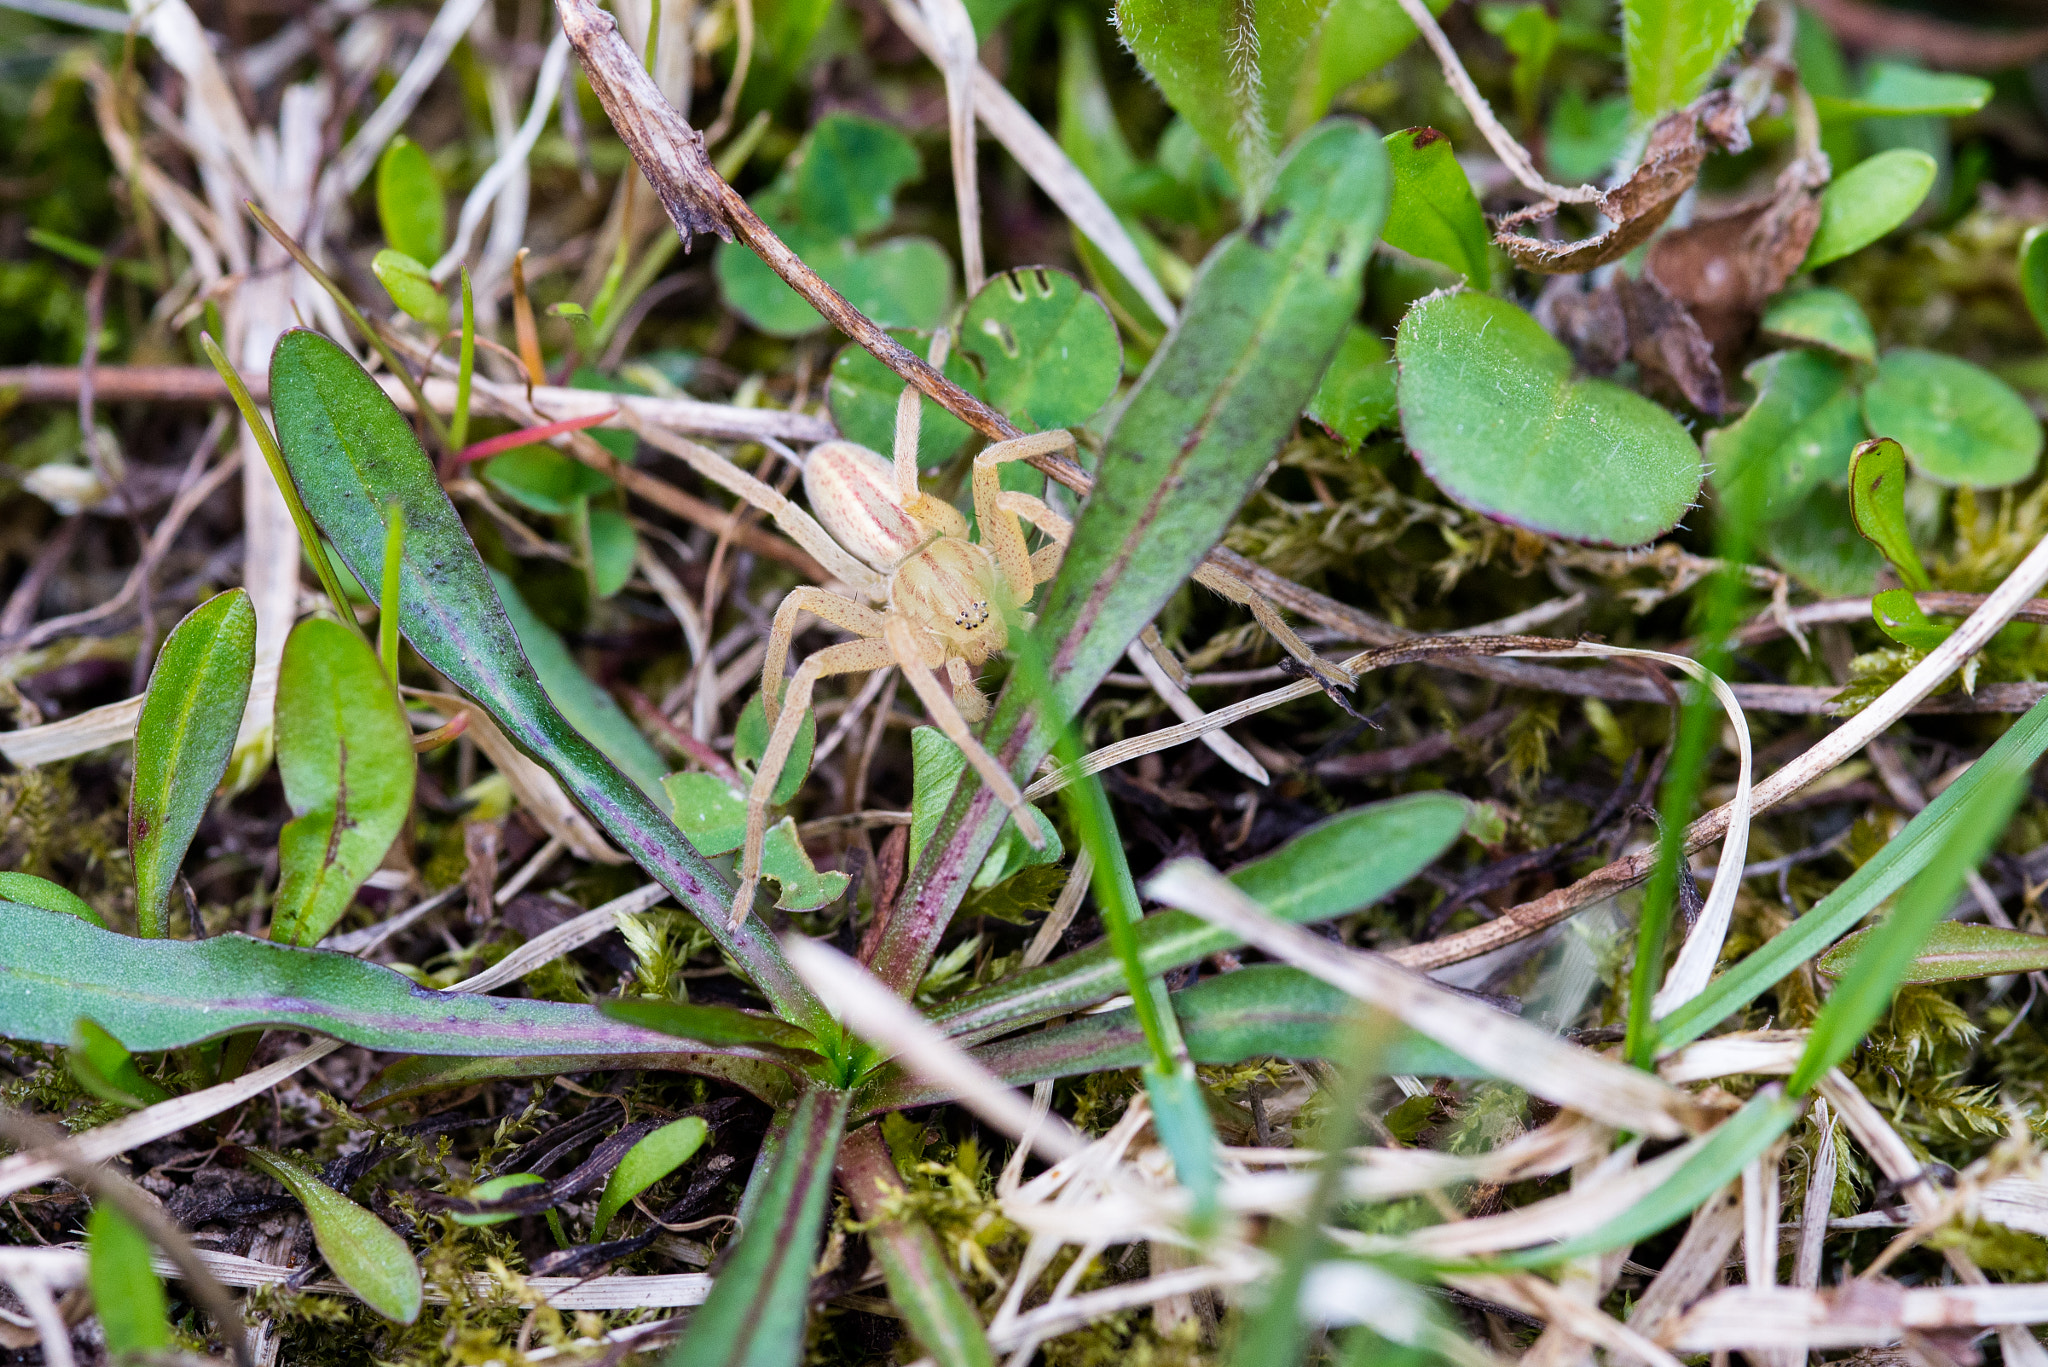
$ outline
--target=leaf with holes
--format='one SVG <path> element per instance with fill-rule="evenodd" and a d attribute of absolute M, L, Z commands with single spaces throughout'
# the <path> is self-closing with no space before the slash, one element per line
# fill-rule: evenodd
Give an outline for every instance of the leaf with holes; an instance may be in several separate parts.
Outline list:
<path fill-rule="evenodd" d="M 700 772 L 671 773 L 663 782 L 678 825 L 702 854 L 713 856 L 737 851 L 744 841 L 746 826 L 746 795 L 718 775 Z M 762 874 L 779 885 L 778 908 L 808 912 L 830 904 L 843 894 L 850 881 L 849 875 L 836 871 L 819 872 L 802 846 L 793 818 L 784 817 L 768 826 L 762 854 Z"/>

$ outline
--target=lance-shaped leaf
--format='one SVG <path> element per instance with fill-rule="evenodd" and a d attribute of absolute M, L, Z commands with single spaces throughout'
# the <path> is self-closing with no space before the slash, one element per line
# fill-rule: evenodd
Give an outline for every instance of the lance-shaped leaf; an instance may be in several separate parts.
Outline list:
<path fill-rule="evenodd" d="M 87 1223 L 87 1283 L 104 1333 L 108 1352 L 114 1356 L 167 1349 L 170 1345 L 168 1306 L 163 1284 L 152 1267 L 149 1240 L 142 1230 L 107 1204 L 95 1204 Z"/>
<path fill-rule="evenodd" d="M 292 329 L 279 340 L 271 361 L 272 402 L 287 466 L 309 512 L 366 589 L 381 598 L 385 507 L 396 500 L 407 524 L 399 618 L 406 638 L 423 658 L 488 710 L 520 745 L 547 766 L 596 821 L 697 917 L 781 1013 L 805 1026 L 822 1026 L 828 1019 L 756 920 L 728 929 L 729 888 L 654 801 L 561 716 L 527 661 L 479 555 L 403 415 L 346 352 L 316 333 Z"/>
<path fill-rule="evenodd" d="M 253 1149 L 244 1151 L 249 1162 L 284 1185 L 303 1206 L 312 1225 L 316 1246 L 334 1273 L 371 1308 L 387 1318 L 409 1325 L 418 1317 L 423 1298 L 423 1279 L 407 1243 L 379 1218 L 321 1181 L 315 1173 L 281 1155 Z"/>
<path fill-rule="evenodd" d="M 1457 161 L 1449 138 L 1434 128 L 1419 127 L 1402 130 L 1385 138 L 1395 186 L 1383 234 L 1388 245 L 1441 264 L 1460 274 L 1475 288 L 1486 289 L 1490 282 L 1491 233 L 1467 175 Z"/>
<path fill-rule="evenodd" d="M 705 1045 L 750 1045 L 773 1049 L 821 1053 L 817 1039 L 802 1028 L 770 1016 L 723 1005 L 638 999 L 606 1001 L 599 1008 L 607 1017 Z"/>
<path fill-rule="evenodd" d="M 1267 856 L 1232 871 L 1229 878 L 1278 917 L 1307 924 L 1360 910 L 1404 884 L 1441 855 L 1462 832 L 1471 806 L 1460 797 L 1442 792 L 1424 792 L 1358 808 L 1308 830 Z M 948 1034 L 970 1040 L 984 1039 L 1105 1001 L 1125 990 L 1120 966 L 1107 943 L 1100 943 L 957 999 L 940 1010 L 936 1020 Z M 1240 943 L 1234 937 L 1185 912 L 1161 911 L 1145 917 L 1135 928 L 1146 973 L 1164 973 Z"/>
<path fill-rule="evenodd" d="M 1056 710 L 1070 716 L 1220 537 L 1306 406 L 1359 305 L 1364 264 L 1385 213 L 1389 184 L 1384 148 L 1365 124 L 1332 119 L 1303 136 L 1283 163 L 1255 221 L 1219 242 L 1203 265 L 1174 333 L 1159 348 L 1109 428 L 1094 487 L 1035 629 L 1052 680 Z M 872 968 L 884 981 L 905 985 L 917 982 L 1000 826 L 1000 810 L 979 785 L 962 785 L 905 888 Z M 1049 726 L 1020 735 L 1030 703 L 1014 688 L 1005 691 L 985 736 L 1016 773 L 1028 773 L 1052 745 Z"/>
<path fill-rule="evenodd" d="M 2048 969 L 2048 936 L 1981 924 L 1943 921 L 1929 931 L 1898 981 L 1905 984 L 1929 984 Z M 1883 928 L 1873 927 L 1847 936 L 1818 960 L 1815 967 L 1826 977 L 1841 978 L 1865 944 Z"/>
<path fill-rule="evenodd" d="M 94 908 L 69 890 L 48 880 L 27 873 L 0 871 L 0 900 L 36 907 L 77 917 L 97 927 L 104 927 L 104 920 Z"/>
<path fill-rule="evenodd" d="M 1899 148 L 1878 153 L 1837 176 L 1824 190 L 1820 199 L 1821 217 L 1802 264 L 1810 270 L 1854 253 L 1902 224 L 1919 206 L 1932 186 L 1938 169 L 1933 157 L 1917 149 Z"/>
<path fill-rule="evenodd" d="M 847 1106 L 846 1093 L 812 1089 L 801 1096 L 781 1138 L 757 1203 L 745 1215 L 742 1230 L 704 1304 L 694 1312 L 669 1361 L 697 1367 L 796 1367 L 803 1357 L 810 1273 L 822 1233 L 823 1217 Z"/>
<path fill-rule="evenodd" d="M 170 1093 L 141 1073 L 128 1049 L 106 1029 L 88 1017 L 81 1016 L 75 1024 L 72 1042 L 66 1053 L 66 1066 L 82 1087 L 103 1101 L 133 1109 L 170 1099 Z"/>
<path fill-rule="evenodd" d="M 1931 582 L 1910 536 L 1904 505 L 1904 492 L 1907 476 L 1905 453 L 1898 442 L 1888 437 L 1878 437 L 1859 444 L 1852 454 L 1849 471 L 1850 511 L 1858 532 L 1887 558 L 1909 589 L 1926 590 Z"/>
<path fill-rule="evenodd" d="M 602 1046 L 569 1053 L 520 1057 L 411 1057 L 398 1060 L 375 1075 L 356 1096 L 353 1104 L 365 1109 L 407 1100 L 445 1090 L 572 1073 L 609 1065 L 601 1063 Z M 725 1081 L 770 1106 L 786 1104 L 796 1091 L 788 1066 L 772 1064 L 735 1052 L 700 1052 L 634 1053 L 631 1066 L 640 1070 L 676 1072 Z"/>
<path fill-rule="evenodd" d="M 1623 42 L 1631 102 L 1638 117 L 1645 121 L 1690 102 L 1704 88 L 1719 61 L 1740 39 L 1757 0 L 1624 0 L 1622 7 Z"/>
<path fill-rule="evenodd" d="M 591 1242 L 601 1241 L 618 1211 L 642 1192 L 665 1178 L 695 1154 L 710 1134 L 704 1119 L 690 1115 L 655 1130 L 638 1140 L 608 1177 L 593 1222 Z"/>
<path fill-rule="evenodd" d="M 376 209 L 387 247 L 422 262 L 433 262 L 441 256 L 445 245 L 445 204 L 443 183 L 422 146 L 401 134 L 393 139 L 379 158 L 375 183 Z"/>
<path fill-rule="evenodd" d="M 247 592 L 238 588 L 216 596 L 187 615 L 165 640 L 150 677 L 136 731 L 129 831 L 137 896 L 137 923 L 145 936 L 164 936 L 170 893 L 198 825 L 226 769 L 247 701 L 254 665 L 256 617 Z"/>
<path fill-rule="evenodd" d="M 375 653 L 358 632 L 328 619 L 312 618 L 300 623 L 287 639 L 279 674 L 275 728 L 278 763 L 286 797 L 296 815 L 279 835 L 280 884 L 272 921 L 273 940 L 309 946 L 325 935 L 346 911 L 360 885 L 377 868 L 404 823 L 411 802 L 417 766 L 408 724 Z"/>

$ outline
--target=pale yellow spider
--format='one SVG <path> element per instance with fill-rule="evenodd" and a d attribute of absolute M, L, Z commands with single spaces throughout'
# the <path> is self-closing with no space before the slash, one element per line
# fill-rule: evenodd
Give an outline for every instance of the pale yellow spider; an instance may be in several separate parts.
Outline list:
<path fill-rule="evenodd" d="M 807 455 L 802 479 L 815 523 L 791 505 L 771 509 L 779 522 L 847 584 L 883 605 L 879 610 L 817 587 L 799 586 L 785 597 L 775 614 L 762 672 L 763 706 L 773 730 L 747 798 L 747 829 L 732 916 L 737 925 L 750 910 L 757 885 L 770 801 L 819 678 L 899 666 L 938 728 L 957 746 L 1036 848 L 1045 842 L 1014 780 L 967 729 L 988 714 L 973 672 L 1008 644 L 1008 620 L 1031 621 L 1023 610 L 1038 586 L 1056 574 L 1071 525 L 1039 498 L 1001 488 L 998 467 L 1003 463 L 1076 447 L 1071 433 L 1060 429 L 997 442 L 974 457 L 971 489 L 981 541 L 969 540 L 967 520 L 951 505 L 921 491 L 917 458 L 920 394 L 906 387 L 898 406 L 893 464 L 865 447 L 841 439 L 817 445 Z M 806 611 L 860 638 L 828 647 L 805 659 L 782 693 L 783 675 L 798 617 Z M 1050 537 L 1053 544 L 1028 552 L 1020 516 Z M 836 556 L 817 544 L 828 535 Z M 950 693 L 934 677 L 943 668 Z"/>

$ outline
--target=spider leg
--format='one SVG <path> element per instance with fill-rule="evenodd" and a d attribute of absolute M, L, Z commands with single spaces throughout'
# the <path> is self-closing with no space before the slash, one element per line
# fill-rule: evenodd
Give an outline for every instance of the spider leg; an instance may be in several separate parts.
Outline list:
<path fill-rule="evenodd" d="M 790 591 L 776 611 L 763 662 L 762 689 L 766 719 L 772 727 L 778 720 L 783 675 L 798 615 L 806 610 L 821 619 L 861 637 L 872 638 L 882 636 L 884 618 L 882 614 L 840 595 L 810 586 L 801 586 Z"/>
<path fill-rule="evenodd" d="M 973 468 L 973 495 L 981 542 L 989 549 L 1019 606 L 1029 601 L 1035 586 L 1032 563 L 1014 505 L 1005 507 L 998 466 L 1006 462 L 1059 451 L 1075 450 L 1073 435 L 1062 428 L 997 442 L 976 455 Z"/>
<path fill-rule="evenodd" d="M 769 514 L 779 527 L 835 577 L 864 596 L 879 600 L 887 594 L 887 577 L 858 560 L 827 533 L 808 512 L 775 489 L 712 450 L 636 418 L 629 409 L 623 409 L 622 418 L 644 441 L 682 460 L 704 478 Z"/>
<path fill-rule="evenodd" d="M 1044 848 L 1044 838 L 1013 778 L 969 731 L 967 722 L 953 700 L 939 684 L 909 622 L 893 616 L 888 620 L 885 638 L 903 672 L 932 719 L 946 737 L 959 747 L 982 781 L 1006 807 L 1033 848 Z"/>
<path fill-rule="evenodd" d="M 899 397 L 893 446 L 893 468 L 898 495 L 906 511 L 916 520 L 943 536 L 967 537 L 967 521 L 951 504 L 922 492 L 918 458 L 922 394 L 913 386 L 906 385 Z M 928 361 L 935 369 L 943 365 L 950 339 L 946 329 L 939 329 L 934 335 Z"/>
<path fill-rule="evenodd" d="M 1208 565 L 1197 569 L 1192 577 L 1198 582 L 1232 601 L 1247 606 L 1261 626 L 1328 691 L 1334 688 L 1349 693 L 1356 685 L 1356 680 L 1343 668 L 1322 658 L 1289 627 L 1273 604 L 1262 595 L 1234 576 Z"/>
<path fill-rule="evenodd" d="M 955 656 L 947 658 L 946 667 L 948 679 L 952 687 L 953 697 L 964 719 L 970 724 L 977 724 L 988 716 L 988 704 L 975 681 L 972 670 L 965 659 Z"/>
<path fill-rule="evenodd" d="M 731 925 L 738 927 L 751 909 L 759 878 L 768 809 L 818 679 L 831 675 L 871 671 L 897 662 L 888 643 L 878 639 L 865 639 L 833 645 L 808 657 L 791 680 L 785 706 L 767 745 L 747 798 L 747 830 L 742 854 L 739 885 L 732 907 Z"/>
<path fill-rule="evenodd" d="M 1050 543 L 1031 554 L 1030 564 L 1034 584 L 1047 582 L 1057 574 L 1072 533 L 1072 523 L 1039 498 L 1022 492 L 1003 490 L 999 495 L 997 505 L 1003 511 L 1012 513 L 1050 538 Z"/>

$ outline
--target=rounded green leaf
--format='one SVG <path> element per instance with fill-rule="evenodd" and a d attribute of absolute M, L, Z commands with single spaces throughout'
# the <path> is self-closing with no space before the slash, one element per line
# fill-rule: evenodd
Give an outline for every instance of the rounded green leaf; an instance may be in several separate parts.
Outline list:
<path fill-rule="evenodd" d="M 959 348 L 979 362 L 983 375 L 982 397 L 1027 431 L 1073 427 L 1096 413 L 1114 394 L 1123 366 L 1121 343 L 1109 310 L 1071 275 L 1047 266 L 1006 271 L 990 278 L 969 305 L 960 330 Z"/>
<path fill-rule="evenodd" d="M 1762 332 L 1781 339 L 1818 346 L 1853 359 L 1874 364 L 1878 358 L 1875 332 L 1860 305 L 1848 294 L 1834 289 L 1812 288 L 1781 295 L 1770 303 L 1761 322 Z"/>
<path fill-rule="evenodd" d="M 631 577 L 638 550 L 637 534 L 628 516 L 614 509 L 599 508 L 590 510 L 589 523 L 592 581 L 599 599 L 608 599 L 617 594 Z"/>
<path fill-rule="evenodd" d="M 802 720 L 772 797 L 773 804 L 780 806 L 792 798 L 808 773 L 816 737 L 816 713 L 807 711 Z M 733 757 L 736 763 L 753 764 L 765 754 L 772 730 L 767 724 L 762 696 L 758 692 L 749 699 L 736 725 Z"/>
<path fill-rule="evenodd" d="M 1885 561 L 1876 549 L 1858 533 L 1843 495 L 1824 485 L 1812 491 L 1802 503 L 1786 515 L 1764 526 L 1760 541 L 1774 562 L 1806 587 L 1828 597 L 1867 593 Z"/>
<path fill-rule="evenodd" d="M 1347 331 L 1306 410 L 1309 417 L 1349 447 L 1356 447 L 1364 438 L 1398 421 L 1395 369 L 1388 346 L 1368 328 L 1354 323 Z"/>
<path fill-rule="evenodd" d="M 166 1292 L 151 1264 L 150 1243 L 143 1231 L 104 1202 L 95 1204 L 87 1221 L 87 1283 L 111 1356 L 168 1349 L 171 1343 Z"/>
<path fill-rule="evenodd" d="M 1953 625 L 1945 626 L 1933 622 L 1919 606 L 1910 589 L 1896 588 L 1874 594 L 1871 613 L 1875 622 L 1886 635 L 1899 644 L 1917 650 L 1934 650 L 1954 631 Z"/>
<path fill-rule="evenodd" d="M 412 799 L 416 767 L 409 726 L 374 651 L 356 631 L 328 619 L 309 618 L 288 636 L 280 669 L 275 725 L 278 765 L 287 799 L 296 815 L 279 834 L 280 884 L 271 927 L 273 940 L 309 946 L 325 935 L 346 911 L 362 882 L 376 869 L 402 827 Z"/>
<path fill-rule="evenodd" d="M 283 1184 L 304 1208 L 313 1228 L 316 1246 L 337 1277 L 376 1312 L 399 1323 L 410 1324 L 417 1319 L 423 1299 L 422 1275 L 405 1241 L 375 1215 L 324 1183 L 314 1172 L 281 1155 L 253 1149 L 244 1151 L 249 1162 Z"/>
<path fill-rule="evenodd" d="M 710 1134 L 703 1119 L 692 1116 L 676 1120 L 642 1137 L 627 1153 L 608 1178 L 594 1218 L 591 1242 L 601 1241 L 618 1211 L 643 1191 L 667 1177 L 696 1153 Z"/>
<path fill-rule="evenodd" d="M 1931 582 L 1912 540 L 1904 505 L 1904 494 L 1907 476 L 1905 455 L 1898 441 L 1882 436 L 1860 444 L 1852 455 L 1849 478 L 1850 510 L 1858 533 L 1889 560 L 1909 589 L 1925 590 Z"/>
<path fill-rule="evenodd" d="M 2043 430 L 2022 396 L 1989 372 L 1957 357 L 1911 348 L 1897 348 L 1884 354 L 1875 377 L 1864 390 L 1863 411 L 1869 430 L 1897 439 L 1918 473 L 1943 483 L 1981 489 L 2004 487 L 2034 474 L 2043 444 Z"/>
<path fill-rule="evenodd" d="M 1788 515 L 1821 482 L 1841 479 L 1851 450 L 1864 433 L 1858 401 L 1847 366 L 1816 350 L 1777 352 L 1750 365 L 1743 374 L 1758 392 L 1756 400 L 1740 419 L 1706 435 L 1706 452 L 1715 488 L 1725 496 L 1745 499 L 1752 517 L 1768 520 Z"/>
<path fill-rule="evenodd" d="M 928 332 L 944 322 L 953 305 L 953 269 L 950 255 L 935 241 L 922 237 L 892 238 L 862 251 L 832 259 L 818 267 L 820 275 L 841 292 L 856 309 L 884 327 L 906 327 Z"/>
<path fill-rule="evenodd" d="M 1381 237 L 1387 244 L 1413 255 L 1435 261 L 1466 277 L 1473 287 L 1486 290 L 1490 282 L 1491 233 L 1468 178 L 1456 159 L 1449 138 L 1434 128 L 1418 127 L 1395 132 L 1384 139 L 1393 173 L 1394 191 Z"/>
<path fill-rule="evenodd" d="M 576 500 L 609 492 L 615 484 L 608 476 L 545 445 L 516 447 L 484 462 L 479 473 L 486 484 L 514 502 L 533 511 L 553 516 L 566 516 L 573 512 Z"/>
<path fill-rule="evenodd" d="M 409 316 L 438 331 L 447 328 L 451 305 L 430 276 L 427 266 L 409 255 L 391 248 L 379 250 L 372 262 L 372 270 L 397 306 Z"/>
<path fill-rule="evenodd" d="M 1611 382 L 1573 379 L 1571 355 L 1530 316 L 1507 302 L 1468 290 L 1435 295 L 1413 306 L 1400 327 L 1396 348 L 1399 405 L 1407 443 L 1439 487 L 1461 503 L 1499 519 L 1568 539 L 1617 545 L 1639 545 L 1670 529 L 1693 503 L 1701 482 L 1700 452 L 1679 422 L 1660 406 Z"/>
<path fill-rule="evenodd" d="M 863 347 L 851 342 L 834 358 L 827 394 L 834 423 L 845 438 L 883 454 L 893 454 L 895 414 L 904 381 Z M 928 470 L 945 463 L 963 447 L 973 429 L 926 397 L 921 402 L 918 454 L 920 467 Z M 949 355 L 943 369 L 947 377 L 978 396 L 982 383 L 965 356 L 957 350 Z M 896 338 L 922 355 L 926 349 L 921 338 L 906 332 Z"/>
<path fill-rule="evenodd" d="M 375 190 L 377 211 L 387 247 L 420 263 L 438 260 L 445 248 L 445 203 L 441 181 L 425 151 L 409 138 L 399 135 L 387 146 L 378 163 Z"/>
<path fill-rule="evenodd" d="M 71 891 L 49 880 L 25 873 L 10 871 L 0 873 L 0 900 L 75 916 L 103 929 L 105 923 L 97 911 Z"/>
<path fill-rule="evenodd" d="M 140 932 L 146 936 L 164 936 L 171 891 L 196 830 L 226 770 L 243 717 L 254 668 L 256 616 L 248 594 L 239 587 L 212 598 L 189 613 L 166 638 L 152 671 L 136 731 L 129 831 Z"/>
<path fill-rule="evenodd" d="M 876 119 L 841 111 L 818 119 L 792 159 L 793 169 L 778 188 L 783 208 L 810 229 L 835 237 L 856 237 L 885 228 L 894 214 L 894 196 L 902 186 L 921 177 L 922 165 L 916 147 L 902 132 Z"/>
<path fill-rule="evenodd" d="M 1925 152 L 1912 149 L 1892 149 L 1866 159 L 1829 184 L 1820 197 L 1820 221 L 1803 263 L 1809 270 L 1849 255 L 1872 243 L 1905 221 L 1925 198 L 1938 172 L 1935 160 Z"/>
<path fill-rule="evenodd" d="M 477 1184 L 468 1192 L 468 1199 L 480 1202 L 499 1199 L 520 1188 L 544 1183 L 547 1179 L 535 1173 L 518 1173 L 498 1176 Z M 482 1227 L 502 1223 L 519 1217 L 517 1212 L 506 1211 L 494 1213 L 451 1213 L 449 1217 L 456 1224 L 471 1227 Z"/>
<path fill-rule="evenodd" d="M 755 328 L 771 336 L 793 339 L 823 328 L 824 319 L 751 250 L 736 242 L 718 247 L 712 267 L 725 302 Z M 770 221 L 793 251 L 827 279 L 842 269 L 851 249 L 840 242 Z"/>
<path fill-rule="evenodd" d="M 2037 225 L 2027 231 L 2021 241 L 2018 256 L 2019 277 L 2025 302 L 2036 324 L 2044 333 L 2048 335 L 2048 225 Z"/>

